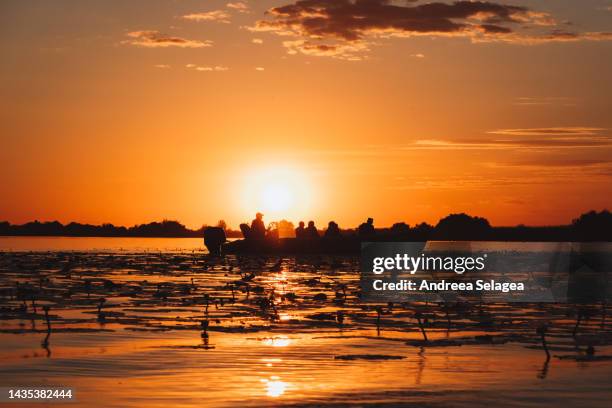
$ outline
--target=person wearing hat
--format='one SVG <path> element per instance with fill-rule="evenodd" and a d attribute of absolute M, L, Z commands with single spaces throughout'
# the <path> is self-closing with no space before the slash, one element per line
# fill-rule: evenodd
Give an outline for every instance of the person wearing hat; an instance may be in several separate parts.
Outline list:
<path fill-rule="evenodd" d="M 258 212 L 255 219 L 251 222 L 250 234 L 252 238 L 258 240 L 262 240 L 265 238 L 266 230 L 263 220 L 263 213 Z"/>

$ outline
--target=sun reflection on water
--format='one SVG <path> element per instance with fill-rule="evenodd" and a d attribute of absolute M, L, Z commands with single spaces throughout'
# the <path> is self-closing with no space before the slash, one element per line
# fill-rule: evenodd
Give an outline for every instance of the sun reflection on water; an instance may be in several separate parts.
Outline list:
<path fill-rule="evenodd" d="M 288 278 L 286 267 L 281 264 L 281 268 L 286 268 L 282 270 L 273 277 L 271 283 L 274 288 L 275 292 L 283 296 L 287 292 L 286 287 L 289 283 Z"/>
<path fill-rule="evenodd" d="M 278 358 L 262 358 L 261 361 L 265 363 L 266 367 L 272 367 L 273 365 L 273 363 L 278 363 L 282 362 L 282 359 Z"/>
<path fill-rule="evenodd" d="M 267 346 L 278 347 L 285 347 L 291 344 L 292 340 L 289 338 L 285 336 L 277 336 L 279 337 L 267 338 L 263 340 L 263 344 Z"/>
<path fill-rule="evenodd" d="M 261 381 L 265 384 L 266 388 L 266 395 L 270 397 L 278 397 L 283 395 L 286 391 L 289 385 L 288 383 L 280 380 L 278 376 L 271 376 L 270 379 L 262 379 Z"/>

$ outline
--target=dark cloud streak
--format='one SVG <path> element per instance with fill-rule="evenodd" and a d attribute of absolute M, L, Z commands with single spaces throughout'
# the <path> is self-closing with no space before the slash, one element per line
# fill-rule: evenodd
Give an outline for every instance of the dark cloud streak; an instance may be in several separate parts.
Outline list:
<path fill-rule="evenodd" d="M 551 42 L 597 41 L 612 40 L 612 32 L 570 32 L 554 28 L 542 31 L 543 27 L 557 26 L 557 21 L 546 12 L 532 10 L 524 6 L 509 5 L 488 1 L 458 1 L 451 3 L 436 2 L 420 4 L 402 4 L 388 0 L 298 0 L 293 3 L 273 8 L 266 13 L 269 18 L 257 22 L 251 29 L 255 31 L 270 31 L 279 35 L 296 37 L 300 40 L 288 42 L 290 51 L 349 59 L 360 59 L 354 49 L 367 50 L 372 37 L 406 37 L 423 35 L 470 38 L 474 42 L 487 42 L 496 41 L 529 45 Z"/>

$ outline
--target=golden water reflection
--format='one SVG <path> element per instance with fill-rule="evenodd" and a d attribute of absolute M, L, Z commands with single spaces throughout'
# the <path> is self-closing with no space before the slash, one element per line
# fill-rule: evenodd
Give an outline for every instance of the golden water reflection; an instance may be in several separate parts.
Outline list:
<path fill-rule="evenodd" d="M 291 344 L 292 340 L 286 336 L 279 336 L 275 337 L 267 338 L 263 339 L 263 344 L 267 346 L 278 347 L 285 347 Z"/>
<path fill-rule="evenodd" d="M 272 367 L 273 365 L 273 363 L 278 363 L 282 362 L 282 359 L 278 358 L 262 358 L 261 360 L 264 364 L 265 362 L 266 367 Z"/>
<path fill-rule="evenodd" d="M 358 262 L 344 258 L 338 271 L 339 259 L 270 258 L 263 266 L 259 259 L 228 257 L 220 261 L 191 254 L 88 254 L 68 255 L 34 253 L 0 256 L 0 310 L 11 318 L 0 320 L 0 381 L 5 385 L 29 384 L 32 378 L 48 378 L 49 383 L 66 384 L 79 390 L 79 402 L 93 407 L 104 406 L 167 408 L 169 400 L 182 407 L 247 405 L 258 406 L 285 404 L 343 405 L 412 402 L 416 405 L 441 406 L 456 405 L 458 396 L 465 396 L 466 406 L 521 405 L 528 399 L 546 406 L 564 400 L 564 406 L 603 406 L 609 399 L 609 378 L 612 349 L 610 320 L 599 314 L 581 323 L 578 336 L 571 336 L 577 321 L 568 305 L 517 305 L 489 304 L 451 310 L 450 315 L 437 304 L 382 305 L 386 312 L 378 322 L 376 308 L 358 299 Z M 588 341 L 598 341 L 596 359 L 588 362 L 554 358 L 547 361 L 534 329 L 544 315 L 553 319 L 550 340 L 558 355 L 580 356 Z M 46 298 L 37 299 L 38 314 L 28 300 L 26 313 L 20 311 L 24 302 L 6 295 L 19 282 L 38 289 Z M 457 341 L 456 345 L 414 347 L 423 336 L 413 315 L 417 309 L 428 316 L 427 335 L 430 340 Z M 45 343 L 45 319 L 39 308 L 50 304 L 53 332 Z M 105 322 L 100 322 L 96 305 L 104 295 Z M 258 271 L 254 277 L 245 271 Z M 338 322 L 338 311 L 344 319 Z"/>
<path fill-rule="evenodd" d="M 270 397 L 279 397 L 283 395 L 286 391 L 289 385 L 289 383 L 280 380 L 279 376 L 271 376 L 270 379 L 262 379 L 261 381 L 265 384 L 266 390 L 266 395 Z"/>

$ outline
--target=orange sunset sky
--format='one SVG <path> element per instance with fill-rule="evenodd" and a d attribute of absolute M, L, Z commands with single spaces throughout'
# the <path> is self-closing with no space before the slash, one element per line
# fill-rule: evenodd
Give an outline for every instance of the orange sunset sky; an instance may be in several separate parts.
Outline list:
<path fill-rule="evenodd" d="M 0 162 L 0 220 L 20 223 L 36 219 L 129 225 L 167 218 L 195 227 L 224 218 L 234 228 L 261 208 L 268 221 L 282 217 L 294 221 L 314 219 L 320 227 L 333 218 L 343 227 L 355 226 L 371 215 L 380 227 L 397 221 L 434 223 L 449 212 L 465 212 L 486 217 L 495 225 L 566 223 L 584 211 L 612 207 L 612 1 L 491 1 L 475 2 L 354 0 L 202 1 L 177 0 L 87 1 L 5 0 L 0 3 Z"/>

